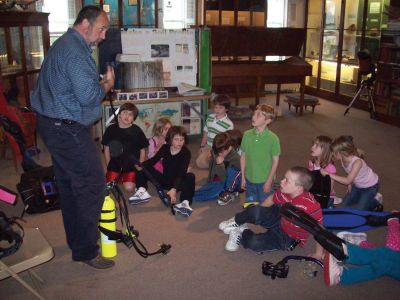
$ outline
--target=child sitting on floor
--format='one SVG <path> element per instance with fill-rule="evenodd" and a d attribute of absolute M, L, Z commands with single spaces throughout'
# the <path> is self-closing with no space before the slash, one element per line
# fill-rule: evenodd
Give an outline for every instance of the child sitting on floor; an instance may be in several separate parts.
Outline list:
<path fill-rule="evenodd" d="M 292 250 L 298 243 L 302 246 L 306 243 L 308 236 L 308 232 L 286 219 L 281 217 L 279 212 L 282 205 L 288 202 L 303 210 L 319 222 L 322 223 L 322 211 L 320 205 L 308 191 L 312 184 L 312 175 L 308 169 L 301 167 L 292 167 L 286 173 L 280 184 L 280 189 L 270 196 L 260 205 L 253 205 L 249 206 L 243 211 L 238 213 L 232 218 L 219 224 L 219 229 L 230 236 L 224 248 L 228 251 L 238 251 L 240 244 L 244 247 L 258 252 L 280 250 Z M 260 233 L 256 233 L 248 228 L 247 223 L 263 226 L 267 231 Z M 317 242 L 315 251 L 311 256 L 317 259 L 322 259 L 323 249 Z"/>
<path fill-rule="evenodd" d="M 224 192 L 226 188 L 229 189 L 235 184 L 235 177 L 236 179 L 236 185 L 240 188 L 240 157 L 235 148 L 237 147 L 237 141 L 232 139 L 231 135 L 227 132 L 218 133 L 214 139 L 211 154 L 211 159 L 209 165 L 209 172 L 207 180 L 207 184 L 203 186 L 195 192 L 194 200 L 200 201 L 215 200 L 220 194 Z M 235 195 L 230 193 L 226 197 L 218 199 L 218 204 L 223 205 L 227 204 L 235 198 Z M 229 192 L 234 192 L 234 190 L 230 190 Z"/>
<path fill-rule="evenodd" d="M 354 144 L 352 136 L 340 136 L 333 141 L 331 147 L 335 160 L 340 161 L 344 170 L 347 174 L 347 176 L 340 176 L 321 168 L 321 175 L 329 175 L 334 180 L 340 183 L 348 186 L 348 192 L 343 199 L 343 204 L 346 208 L 351 206 L 356 209 L 363 210 L 368 210 L 383 211 L 383 206 L 377 199 L 377 195 L 379 187 L 379 177 L 365 162 Z"/>
<path fill-rule="evenodd" d="M 190 216 L 192 212 L 191 204 L 194 192 L 195 184 L 195 174 L 187 172 L 191 157 L 191 153 L 186 146 L 188 139 L 185 130 L 182 126 L 172 126 L 168 131 L 166 139 L 167 144 L 164 144 L 154 156 L 143 163 L 143 167 L 156 179 L 163 189 L 167 190 L 169 196 L 173 205 L 177 202 L 177 192 L 181 190 L 180 199 L 181 203 L 174 206 L 174 210 L 186 216 Z M 150 179 L 143 170 L 138 172 L 136 180 L 138 189 L 133 196 L 128 199 L 131 204 L 138 204 L 148 202 L 151 197 L 147 190 L 147 181 Z M 163 169 L 163 174 L 156 170 L 153 166 L 162 159 Z"/>
<path fill-rule="evenodd" d="M 388 225 L 386 243 L 386 247 L 376 248 L 368 248 L 362 247 L 363 240 L 357 245 L 347 242 L 343 246 L 344 252 L 348 257 L 342 262 L 346 265 L 357 265 L 357 267 L 347 268 L 341 264 L 332 254 L 326 252 L 324 259 L 324 279 L 327 286 L 339 284 L 346 285 L 368 281 L 384 276 L 389 276 L 400 281 L 400 226 L 398 218 L 390 218 L 387 222 Z"/>
<path fill-rule="evenodd" d="M 119 182 L 123 184 L 125 190 L 133 193 L 135 185 L 135 178 L 136 172 L 140 169 L 132 160 L 132 154 L 142 163 L 145 159 L 145 150 L 148 145 L 147 139 L 141 128 L 134 123 L 138 115 L 138 109 L 133 103 L 125 103 L 120 106 L 116 122 L 107 127 L 103 136 L 102 143 L 104 146 L 104 155 L 107 168 L 106 178 L 108 183 L 120 176 Z M 123 153 L 121 157 L 115 158 L 111 158 L 109 144 L 113 141 L 120 141 L 123 147 Z"/>
<path fill-rule="evenodd" d="M 166 142 L 166 136 L 169 129 L 171 128 L 172 124 L 170 120 L 166 118 L 159 118 L 155 123 L 153 129 L 153 136 L 149 140 L 148 155 L 147 153 L 148 159 L 149 159 L 153 157 L 158 151 Z M 160 172 L 161 173 L 163 173 L 163 169 L 161 160 L 154 165 L 154 168 Z"/>
<path fill-rule="evenodd" d="M 332 174 L 336 174 L 336 168 L 332 162 L 332 155 L 330 147 L 332 142 L 332 138 L 325 136 L 318 136 L 313 140 L 311 150 L 311 158 L 308 162 L 308 168 L 310 171 L 314 171 L 322 169 Z M 322 208 L 333 207 L 334 203 L 334 196 L 333 181 L 331 178 L 330 191 L 330 199 L 324 199 L 324 197 L 320 197 L 321 203 L 318 197 L 314 195 L 320 203 Z M 317 175 L 321 177 L 321 173 Z M 315 177 L 314 180 L 315 183 Z"/>

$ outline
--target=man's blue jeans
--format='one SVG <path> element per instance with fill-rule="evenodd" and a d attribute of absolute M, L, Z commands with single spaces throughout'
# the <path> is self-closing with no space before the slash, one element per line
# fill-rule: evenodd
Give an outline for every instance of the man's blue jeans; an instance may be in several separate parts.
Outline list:
<path fill-rule="evenodd" d="M 77 261 L 90 260 L 98 255 L 98 224 L 102 205 L 104 201 L 106 181 L 99 153 L 91 133 L 91 127 L 86 127 L 78 123 L 68 124 L 58 119 L 48 118 L 37 114 L 37 129 L 51 155 L 53 163 L 57 186 L 60 197 L 60 202 L 68 246 L 72 249 L 72 259 Z"/>

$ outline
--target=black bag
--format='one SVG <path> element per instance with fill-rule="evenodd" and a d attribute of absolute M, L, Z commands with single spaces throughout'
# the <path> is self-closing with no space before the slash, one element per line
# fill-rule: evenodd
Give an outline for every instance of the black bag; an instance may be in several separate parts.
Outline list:
<path fill-rule="evenodd" d="M 58 209 L 60 208 L 59 204 L 57 187 L 52 167 L 39 167 L 39 168 L 23 173 L 21 177 L 20 181 L 17 185 L 17 189 L 25 205 L 25 211 L 29 214 L 41 213 Z"/>
<path fill-rule="evenodd" d="M 22 226 L 15 221 L 15 218 L 9 218 L 0 210 L 0 260 L 4 257 L 12 254 L 16 252 L 20 247 L 22 243 L 23 239 L 23 234 L 24 232 Z"/>

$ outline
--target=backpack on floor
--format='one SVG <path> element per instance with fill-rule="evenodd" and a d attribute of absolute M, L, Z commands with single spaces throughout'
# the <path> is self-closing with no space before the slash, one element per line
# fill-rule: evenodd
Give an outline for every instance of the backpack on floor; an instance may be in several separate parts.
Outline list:
<path fill-rule="evenodd" d="M 60 208 L 59 203 L 57 187 L 52 167 L 41 167 L 22 174 L 20 181 L 17 185 L 17 189 L 25 205 L 25 211 L 29 214 L 41 213 L 58 209 Z"/>

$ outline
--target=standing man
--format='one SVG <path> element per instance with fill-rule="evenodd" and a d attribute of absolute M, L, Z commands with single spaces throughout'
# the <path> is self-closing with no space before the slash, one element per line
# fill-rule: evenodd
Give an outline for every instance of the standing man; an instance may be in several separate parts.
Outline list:
<path fill-rule="evenodd" d="M 92 54 L 92 46 L 97 46 L 104 38 L 109 26 L 109 21 L 104 11 L 96 6 L 86 6 L 79 13 L 74 25 L 52 45 L 42 65 L 37 86 L 33 93 L 31 104 L 33 109 L 37 114 L 37 129 L 51 155 L 60 196 L 60 202 L 68 246 L 72 251 L 72 260 L 82 262 L 96 269 L 107 269 L 113 266 L 114 262 L 100 256 L 98 250 L 98 224 L 105 195 L 105 177 L 99 153 L 91 133 L 91 125 L 101 117 L 102 108 L 101 103 L 107 92 L 113 87 L 115 78 L 113 69 L 109 66 L 101 81 Z"/>

